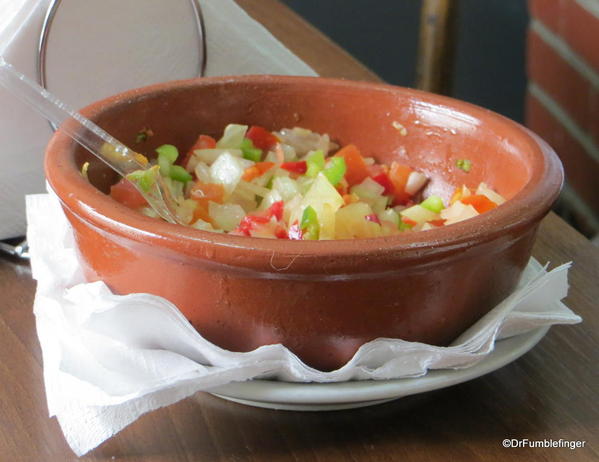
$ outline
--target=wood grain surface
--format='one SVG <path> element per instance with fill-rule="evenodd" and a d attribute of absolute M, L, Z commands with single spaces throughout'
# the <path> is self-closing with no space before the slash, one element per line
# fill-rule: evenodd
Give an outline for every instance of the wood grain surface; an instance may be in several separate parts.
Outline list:
<path fill-rule="evenodd" d="M 551 213 L 542 223 L 533 255 L 542 262 L 550 261 L 552 266 L 569 261 L 575 262 L 570 274 L 571 287 L 566 303 L 585 319 L 581 325 L 554 327 L 532 351 L 502 369 L 472 381 L 449 388 L 358 410 L 310 413 L 264 410 L 227 402 L 205 393 L 199 393 L 174 405 L 146 415 L 80 460 L 173 461 L 465 461 L 599 461 L 599 407 L 597 363 L 599 347 L 599 250 L 555 215 Z M 69 449 L 55 419 L 49 419 L 44 394 L 41 356 L 32 309 L 35 287 L 28 264 L 8 257 L 0 257 L 0 461 L 59 461 L 78 460 Z M 377 77 L 275 0 L 244 0 L 238 2 L 322 75 L 372 80 Z M 585 447 L 574 450 L 563 448 L 536 448 L 504 449 L 501 442 L 506 438 L 585 440 Z"/>

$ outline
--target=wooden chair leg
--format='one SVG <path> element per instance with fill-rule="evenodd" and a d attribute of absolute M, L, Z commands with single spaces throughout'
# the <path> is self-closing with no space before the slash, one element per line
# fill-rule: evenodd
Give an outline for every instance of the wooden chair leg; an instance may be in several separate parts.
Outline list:
<path fill-rule="evenodd" d="M 456 0 L 422 0 L 418 56 L 417 65 L 416 88 L 437 93 L 448 94 L 451 89 L 451 71 L 454 47 L 454 39 Z"/>

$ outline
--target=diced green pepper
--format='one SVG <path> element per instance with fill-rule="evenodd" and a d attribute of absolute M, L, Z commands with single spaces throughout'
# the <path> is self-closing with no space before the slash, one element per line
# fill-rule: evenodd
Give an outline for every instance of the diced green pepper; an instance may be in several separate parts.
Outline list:
<path fill-rule="evenodd" d="M 399 222 L 398 229 L 403 232 L 403 231 L 407 231 L 411 229 L 413 227 L 400 219 Z"/>
<path fill-rule="evenodd" d="M 307 169 L 306 174 L 308 177 L 315 178 L 319 172 L 323 170 L 325 166 L 325 159 L 324 154 L 322 150 L 318 150 L 311 153 L 306 160 L 307 164 Z"/>
<path fill-rule="evenodd" d="M 438 196 L 432 195 L 420 203 L 420 207 L 421 206 L 435 213 L 439 213 L 445 208 L 442 199 Z"/>
<path fill-rule="evenodd" d="M 301 220 L 300 227 L 304 234 L 305 239 L 314 240 L 319 240 L 319 232 L 320 228 L 316 211 L 310 205 L 304 209 Z"/>
<path fill-rule="evenodd" d="M 126 178 L 133 183 L 137 185 L 145 192 L 149 192 L 156 180 L 156 176 L 158 172 L 158 166 L 155 166 L 147 170 L 137 170 L 127 175 Z"/>
<path fill-rule="evenodd" d="M 339 183 L 344 176 L 347 169 L 344 157 L 332 157 L 329 161 L 328 166 L 322 171 L 332 185 L 335 186 Z"/>
<path fill-rule="evenodd" d="M 155 149 L 159 157 L 165 157 L 171 165 L 177 160 L 179 154 L 177 148 L 174 146 L 169 144 L 165 144 Z"/>
<path fill-rule="evenodd" d="M 166 144 L 155 149 L 158 154 L 158 158 L 157 160 L 160 167 L 160 173 L 166 177 L 170 175 L 171 166 L 172 166 L 178 157 L 178 151 L 176 147 L 172 145 Z"/>
<path fill-rule="evenodd" d="M 170 165 L 169 175 L 171 179 L 185 183 L 192 180 L 192 175 L 188 172 L 182 167 L 178 165 Z"/>
<path fill-rule="evenodd" d="M 165 177 L 169 176 L 170 170 L 172 165 L 169 161 L 166 156 L 159 155 L 158 158 L 158 164 L 160 168 L 160 173 Z"/>
<path fill-rule="evenodd" d="M 260 162 L 262 155 L 262 150 L 255 147 L 252 141 L 248 138 L 243 138 L 240 148 L 242 151 L 242 156 L 246 159 L 256 162 Z"/>

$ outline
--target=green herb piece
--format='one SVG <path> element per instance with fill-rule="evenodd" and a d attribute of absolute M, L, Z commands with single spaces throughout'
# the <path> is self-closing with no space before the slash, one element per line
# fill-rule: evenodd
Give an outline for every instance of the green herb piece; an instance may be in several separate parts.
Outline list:
<path fill-rule="evenodd" d="M 241 143 L 240 149 L 242 150 L 242 154 L 243 158 L 256 162 L 260 162 L 262 155 L 262 150 L 255 147 L 252 141 L 248 138 L 244 138 Z"/>
<path fill-rule="evenodd" d="M 136 135 L 135 142 L 137 144 L 147 141 L 149 137 L 153 136 L 153 130 L 146 128 L 141 129 Z"/>
<path fill-rule="evenodd" d="M 471 170 L 472 166 L 472 162 L 468 159 L 458 159 L 456 162 L 456 166 L 465 172 L 469 172 Z"/>

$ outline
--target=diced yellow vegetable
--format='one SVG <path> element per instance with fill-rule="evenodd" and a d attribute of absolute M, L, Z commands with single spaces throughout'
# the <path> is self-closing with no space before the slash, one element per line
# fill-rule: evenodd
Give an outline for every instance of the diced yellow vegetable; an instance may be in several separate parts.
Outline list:
<path fill-rule="evenodd" d="M 478 215 L 478 213 L 475 208 L 471 205 L 467 205 L 458 200 L 449 207 L 441 211 L 440 215 L 442 219 L 446 220 L 444 224 L 448 225 L 471 218 Z"/>
<path fill-rule="evenodd" d="M 401 215 L 409 219 L 414 221 L 419 224 L 422 224 L 428 221 L 439 219 L 439 214 L 431 211 L 425 208 L 420 205 L 415 205 L 403 210 L 401 213 Z"/>
<path fill-rule="evenodd" d="M 381 229 L 381 225 L 365 218 L 374 214 L 372 208 L 364 202 L 357 202 L 346 206 L 338 210 L 335 215 L 335 239 L 370 238 L 382 235 Z"/>

